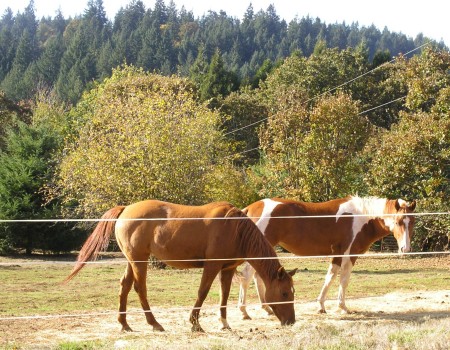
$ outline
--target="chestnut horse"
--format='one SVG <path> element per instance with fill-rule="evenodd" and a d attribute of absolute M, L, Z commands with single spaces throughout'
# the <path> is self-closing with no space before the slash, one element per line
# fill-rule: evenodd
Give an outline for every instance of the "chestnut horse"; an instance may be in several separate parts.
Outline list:
<path fill-rule="evenodd" d="M 119 305 L 119 314 L 118 319 L 124 331 L 132 331 L 126 320 L 126 309 L 127 297 L 133 284 L 138 295 L 148 323 L 157 331 L 165 330 L 155 319 L 148 303 L 146 282 L 148 261 L 150 254 L 176 268 L 204 268 L 196 302 L 190 316 L 193 331 L 203 331 L 199 323 L 200 309 L 216 276 L 220 273 L 221 294 L 220 315 L 224 330 L 230 328 L 226 319 L 226 306 L 232 280 L 237 267 L 247 258 L 262 280 L 266 287 L 265 297 L 282 325 L 295 323 L 293 276 L 296 271 L 286 272 L 279 262 L 273 248 L 252 221 L 247 218 L 243 212 L 226 202 L 212 203 L 201 206 L 186 206 L 153 200 L 148 200 L 129 205 L 115 207 L 106 212 L 80 251 L 77 262 L 66 281 L 72 279 L 89 260 L 95 260 L 99 252 L 107 248 L 111 233 L 115 231 L 116 240 L 128 263 L 120 282 Z M 254 259 L 261 257 L 272 257 L 273 259 Z"/>
<path fill-rule="evenodd" d="M 326 313 L 324 304 L 329 287 L 340 269 L 340 283 L 338 295 L 338 306 L 344 313 L 350 313 L 345 304 L 345 294 L 349 281 L 351 270 L 358 257 L 352 255 L 365 253 L 375 241 L 379 240 L 392 232 L 397 241 L 400 253 L 405 253 L 411 250 L 410 242 L 413 232 L 414 216 L 407 215 L 414 211 L 416 202 L 408 203 L 402 199 L 392 200 L 373 197 L 362 198 L 355 196 L 318 203 L 310 203 L 279 199 L 266 199 L 258 201 L 250 205 L 243 210 L 256 224 L 272 246 L 278 245 L 297 255 L 306 256 L 337 255 L 350 255 L 349 257 L 333 257 L 330 264 L 322 289 L 318 297 L 320 305 L 319 313 Z M 252 277 L 255 276 L 258 294 L 265 310 L 271 314 L 270 308 L 266 306 L 263 292 L 264 288 L 251 266 L 246 265 L 239 280 L 240 284 L 239 305 L 245 319 L 250 319 L 245 307 L 247 290 Z"/>

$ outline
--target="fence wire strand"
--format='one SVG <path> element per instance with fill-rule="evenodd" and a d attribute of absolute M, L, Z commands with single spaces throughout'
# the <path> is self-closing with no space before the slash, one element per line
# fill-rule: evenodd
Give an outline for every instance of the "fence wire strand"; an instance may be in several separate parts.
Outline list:
<path fill-rule="evenodd" d="M 198 259 L 166 260 L 160 260 L 164 262 L 228 261 L 232 260 L 243 261 L 272 259 L 287 260 L 314 259 L 347 258 L 353 257 L 372 258 L 392 257 L 425 256 L 429 255 L 441 256 L 450 254 L 450 251 L 437 251 L 433 252 L 386 253 L 343 254 L 339 255 L 290 256 L 247 258 L 242 257 L 238 258 Z M 132 314 L 150 312 L 164 309 L 157 307 L 147 311 L 136 309 L 129 310 L 125 312 L 111 311 L 75 314 L 38 315 L 18 316 L 10 316 L 0 317 L 0 322 L 23 320 L 53 319 L 66 318 L 95 317 L 121 314 Z M 156 221 L 179 220 L 183 221 L 190 220 L 214 220 L 257 219 L 260 217 L 202 218 L 171 218 L 107 219 L 30 219 L 8 220 L 0 220 L 0 223 L 19 222 L 90 222 L 113 221 L 121 220 L 138 221 L 145 220 Z M 0 267 L 29 265 L 52 264 L 73 264 L 75 261 L 40 261 L 22 261 L 0 262 Z M 340 215 L 319 215 L 315 216 L 283 216 L 271 217 L 271 219 L 288 219 L 334 218 L 343 217 Z M 102 260 L 85 262 L 82 264 L 123 264 L 129 262 L 125 259 L 118 259 L 120 260 L 106 258 Z M 378 215 L 377 216 L 391 216 L 403 215 L 401 216 L 449 215 L 450 212 L 433 212 L 429 213 L 392 214 Z M 201 308 L 202 310 L 215 309 L 220 309 L 220 305 L 206 305 Z M 373 217 L 373 215 L 367 214 L 354 214 L 347 217 Z M 192 307 L 178 307 L 169 309 L 183 311 L 192 310 Z M 281 304 L 290 303 L 297 304 L 300 302 L 279 302 L 270 304 Z M 148 259 L 147 261 L 133 261 L 137 263 L 149 263 Z M 262 304 L 247 304 L 244 306 L 254 306 Z"/>

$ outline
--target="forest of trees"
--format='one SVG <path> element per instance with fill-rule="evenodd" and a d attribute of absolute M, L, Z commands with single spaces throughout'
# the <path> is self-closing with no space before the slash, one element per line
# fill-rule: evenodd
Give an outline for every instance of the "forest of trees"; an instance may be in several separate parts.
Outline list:
<path fill-rule="evenodd" d="M 6 10 L 0 21 L 0 87 L 9 99 L 16 101 L 32 98 L 37 90 L 44 88 L 54 89 L 61 100 L 75 105 L 85 88 L 111 75 L 112 69 L 124 63 L 164 75 L 177 74 L 181 76 L 198 78 L 217 55 L 227 74 L 227 85 L 221 87 L 221 93 L 236 90 L 241 84 L 256 84 L 263 71 L 295 52 L 309 58 L 318 42 L 325 40 L 327 47 L 343 49 L 364 45 L 371 61 L 375 58 L 375 63 L 400 53 L 406 53 L 429 40 L 420 34 L 414 40 L 402 34 L 392 33 L 386 28 L 382 31 L 373 26 L 361 27 L 357 24 L 326 24 L 317 18 L 304 17 L 295 19 L 288 23 L 280 18 L 271 4 L 266 11 L 254 12 L 251 3 L 242 19 L 231 18 L 224 12 L 210 12 L 199 19 L 183 8 L 178 10 L 173 2 L 156 1 L 154 7 L 146 9 L 142 1 L 133 0 L 117 13 L 113 21 L 107 19 L 102 0 L 89 0 L 83 16 L 65 19 L 60 12 L 53 17 L 36 19 L 33 0 L 23 11 L 13 15 L 12 10 Z"/>
<path fill-rule="evenodd" d="M 352 194 L 415 199 L 421 212 L 449 212 L 450 205 L 450 55 L 443 43 L 435 43 L 422 36 L 412 39 L 389 31 L 343 24 L 326 25 L 318 19 L 302 18 L 287 23 L 279 18 L 274 7 L 254 13 L 251 4 L 241 20 L 214 11 L 198 19 L 185 10 L 157 0 L 153 9 L 146 9 L 141 1 L 134 0 L 118 12 L 112 22 L 107 19 L 101 0 L 90 0 L 83 16 L 66 19 L 59 13 L 55 17 L 36 20 L 32 0 L 23 13 L 4 12 L 0 25 L 0 219 L 95 218 L 112 206 L 151 198 L 193 205 L 218 200 L 226 200 L 242 207 L 262 197 L 275 196 L 310 201 L 321 201 Z M 77 249 L 86 236 L 87 227 L 63 221 L 57 223 L 41 222 L 0 222 L 0 254 L 16 250 L 62 252 Z M 418 250 L 449 249 L 450 216 L 436 215 L 417 217 L 414 244 Z"/>

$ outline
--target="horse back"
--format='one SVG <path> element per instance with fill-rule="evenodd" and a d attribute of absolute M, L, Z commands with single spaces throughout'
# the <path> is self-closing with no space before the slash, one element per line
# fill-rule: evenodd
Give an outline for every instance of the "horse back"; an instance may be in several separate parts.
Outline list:
<path fill-rule="evenodd" d="M 135 256 L 126 256 L 130 259 L 146 259 L 151 254 L 162 260 L 173 260 L 168 264 L 180 268 L 203 267 L 203 261 L 182 261 L 219 257 L 236 254 L 232 250 L 231 238 L 235 231 L 236 220 L 223 220 L 229 215 L 233 215 L 235 208 L 227 202 L 217 202 L 199 206 L 188 206 L 153 200 L 148 200 L 141 202 L 135 203 L 125 208 L 116 226 L 116 238 L 123 252 L 130 252 Z"/>
<path fill-rule="evenodd" d="M 335 250 L 339 250 L 341 246 L 345 246 L 351 241 L 352 233 L 352 218 L 342 218 L 338 220 L 334 217 L 338 211 L 340 205 L 348 200 L 348 198 L 337 199 L 325 202 L 316 203 L 312 202 L 304 202 L 285 199 L 273 198 L 252 203 L 245 210 L 246 214 L 253 219 L 266 237 L 272 245 L 280 245 L 286 249 L 297 255 L 321 255 L 330 254 Z"/>

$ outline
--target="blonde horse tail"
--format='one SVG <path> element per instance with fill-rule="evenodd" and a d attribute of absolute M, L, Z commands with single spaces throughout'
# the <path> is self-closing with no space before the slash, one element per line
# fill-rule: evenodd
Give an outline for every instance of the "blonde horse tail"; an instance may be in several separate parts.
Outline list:
<path fill-rule="evenodd" d="M 111 235 L 115 227 L 116 221 L 126 206 L 117 206 L 107 211 L 102 217 L 102 221 L 99 222 L 93 232 L 88 238 L 81 249 L 78 256 L 77 262 L 69 276 L 65 279 L 63 283 L 66 283 L 76 276 L 81 269 L 85 266 L 86 262 L 91 260 L 95 261 L 97 259 L 99 252 L 104 251 L 108 246 Z"/>

